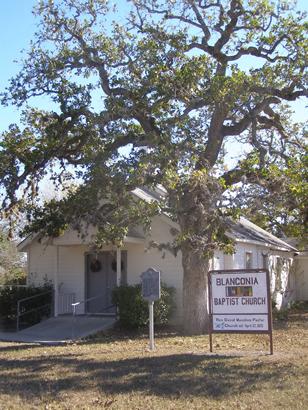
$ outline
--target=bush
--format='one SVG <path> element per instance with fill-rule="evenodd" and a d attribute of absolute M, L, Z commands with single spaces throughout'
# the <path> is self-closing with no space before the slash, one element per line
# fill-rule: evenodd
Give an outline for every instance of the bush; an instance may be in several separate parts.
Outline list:
<path fill-rule="evenodd" d="M 290 305 L 290 309 L 295 312 L 307 312 L 308 310 L 308 301 L 305 301 L 301 300 L 303 301 L 291 301 Z"/>
<path fill-rule="evenodd" d="M 17 269 L 12 269 L 8 271 L 5 271 L 0 277 L 0 284 L 3 285 L 26 285 L 26 280 L 27 276 L 25 271 L 21 268 L 15 268 Z"/>
<path fill-rule="evenodd" d="M 12 283 L 13 284 L 19 284 L 21 285 L 26 283 L 26 278 L 25 259 L 23 255 L 18 252 L 15 241 L 8 240 L 8 229 L 2 223 L 0 226 L 0 284 Z"/>
<path fill-rule="evenodd" d="M 148 324 L 149 318 L 148 302 L 143 299 L 141 291 L 141 285 L 137 285 L 133 286 L 119 286 L 113 290 L 113 303 L 118 306 L 119 320 L 120 325 L 128 329 L 134 329 L 139 328 Z M 166 324 L 168 321 L 175 307 L 174 298 L 175 289 L 162 284 L 161 289 L 161 297 L 159 301 L 154 302 L 154 318 L 155 324 Z"/>
<path fill-rule="evenodd" d="M 295 313 L 295 312 L 299 313 L 308 311 L 308 301 L 290 301 L 287 306 L 278 310 L 275 303 L 273 310 L 273 318 L 277 320 L 288 320 L 290 312 L 291 313 Z"/>
<path fill-rule="evenodd" d="M 39 322 L 45 317 L 51 316 L 52 312 L 52 298 L 53 300 L 52 287 L 49 283 L 43 286 L 37 287 L 27 287 L 10 286 L 0 287 L 0 319 L 4 328 L 9 329 L 16 328 L 17 314 L 17 304 L 18 300 L 37 295 L 44 292 L 51 292 L 46 294 L 22 303 L 21 306 L 21 313 L 25 313 L 20 317 L 20 323 L 21 327 L 25 327 L 30 326 Z M 46 306 L 42 308 L 43 305 L 47 305 Z"/>

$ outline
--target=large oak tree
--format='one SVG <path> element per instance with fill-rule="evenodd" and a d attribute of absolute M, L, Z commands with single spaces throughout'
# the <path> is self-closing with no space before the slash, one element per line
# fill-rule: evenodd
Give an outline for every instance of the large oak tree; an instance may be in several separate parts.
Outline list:
<path fill-rule="evenodd" d="M 164 244 L 181 250 L 184 273 L 183 291 L 185 328 L 190 334 L 206 331 L 208 317 L 206 304 L 207 274 L 211 258 L 216 247 L 230 252 L 231 245 L 225 234 L 226 218 L 237 212 L 231 200 L 236 194 L 232 186 L 253 188 L 254 194 L 274 191 L 277 174 L 276 161 L 283 170 L 289 170 L 291 153 L 303 147 L 303 140 L 290 124 L 285 104 L 307 95 L 305 72 L 307 46 L 303 13 L 296 13 L 290 2 L 259 0 L 242 1 L 172 0 L 133 0 L 118 12 L 110 8 L 106 0 L 42 0 L 36 9 L 41 23 L 19 75 L 12 79 L 2 97 L 2 103 L 24 107 L 23 126 L 12 125 L 2 136 L 0 155 L 0 173 L 3 196 L 3 209 L 8 212 L 23 208 L 32 224 L 29 231 L 40 231 L 49 235 L 59 235 L 69 224 L 81 230 L 84 221 L 98 225 L 98 244 L 107 241 L 120 242 L 129 225 L 139 222 L 147 225 L 152 214 L 164 212 L 178 222 L 180 229 L 173 244 Z M 47 172 L 58 185 L 68 178 L 78 178 L 79 183 L 62 201 L 52 201 L 41 206 L 35 202 L 39 182 Z M 168 194 L 150 205 L 133 200 L 129 192 L 137 186 L 152 187 L 163 184 Z M 244 144 L 247 153 L 236 163 L 225 153 L 233 143 Z M 41 96 L 48 97 L 53 103 L 52 109 L 29 108 Z"/>

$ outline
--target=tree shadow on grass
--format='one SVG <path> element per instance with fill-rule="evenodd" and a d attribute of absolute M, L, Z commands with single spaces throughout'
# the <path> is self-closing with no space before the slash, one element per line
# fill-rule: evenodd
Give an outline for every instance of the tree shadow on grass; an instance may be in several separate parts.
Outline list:
<path fill-rule="evenodd" d="M 149 327 L 144 327 L 137 330 L 133 328 L 133 330 L 122 328 L 116 325 L 112 328 L 107 330 L 100 331 L 83 339 L 77 341 L 78 344 L 107 344 L 129 340 L 137 341 L 147 339 L 149 334 Z M 185 336 L 180 327 L 164 326 L 160 327 L 155 327 L 155 339 L 175 338 L 181 336 Z"/>
<path fill-rule="evenodd" d="M 0 355 L 1 353 L 10 352 L 22 351 L 24 350 L 44 348 L 44 346 L 43 345 L 22 343 L 14 342 L 5 342 L 7 341 L 3 342 L 0 342 Z M 5 347 L 1 344 L 5 343 Z"/>
<path fill-rule="evenodd" d="M 225 398 L 234 393 L 251 392 L 266 386 L 273 388 L 279 384 L 279 389 L 285 388 L 281 383 L 282 376 L 292 373 L 292 369 L 288 366 L 275 367 L 268 363 L 258 363 L 254 365 L 248 361 L 244 362 L 233 356 L 216 356 L 185 354 L 176 354 L 156 357 L 128 358 L 121 360 L 93 360 L 85 359 L 83 354 L 67 354 L 39 357 L 20 360 L 0 360 L 0 393 L 19 395 L 25 400 L 31 400 L 38 397 L 45 397 L 49 395 L 55 398 L 62 393 L 79 392 L 91 389 L 100 390 L 103 394 L 113 395 L 127 393 L 139 393 L 171 398 L 182 396 L 191 396 L 219 398 Z"/>

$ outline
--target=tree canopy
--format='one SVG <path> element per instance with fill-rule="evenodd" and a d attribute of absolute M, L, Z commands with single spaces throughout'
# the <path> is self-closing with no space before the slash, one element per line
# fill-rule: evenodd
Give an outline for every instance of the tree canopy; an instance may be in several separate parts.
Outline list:
<path fill-rule="evenodd" d="M 7 239 L 7 228 L 1 224 L 0 229 L 0 285 L 5 284 L 21 284 L 25 283 L 26 278 L 25 265 L 25 260 L 17 250 L 16 243 Z"/>
<path fill-rule="evenodd" d="M 242 212 L 251 220 L 261 227 L 270 230 L 279 237 L 284 237 L 296 239 L 298 248 L 301 249 L 307 247 L 307 239 L 308 217 L 307 209 L 308 187 L 308 161 L 307 150 L 297 147 L 291 151 L 286 165 L 274 163 L 267 170 L 268 178 L 262 185 L 251 185 L 243 187 L 237 192 L 236 201 Z"/>
<path fill-rule="evenodd" d="M 57 236 L 70 224 L 79 229 L 83 221 L 97 224 L 99 241 L 120 242 L 129 225 L 138 222 L 147 225 L 154 214 L 164 212 L 179 223 L 179 231 L 174 243 L 182 250 L 184 275 L 184 313 L 189 331 L 203 331 L 206 323 L 206 274 L 214 249 L 220 248 L 230 252 L 230 243 L 225 234 L 225 217 L 238 214 L 236 195 L 250 192 L 254 197 L 277 195 L 277 180 L 286 191 L 291 202 L 297 194 L 302 205 L 305 188 L 298 187 L 296 170 L 306 150 L 300 127 L 292 126 L 286 104 L 307 95 L 305 73 L 307 58 L 306 22 L 304 13 L 295 11 L 294 4 L 288 1 L 248 0 L 215 1 L 199 0 L 134 0 L 127 3 L 130 10 L 125 19 L 104 0 L 44 0 L 39 2 L 35 12 L 41 18 L 37 33 L 19 74 L 13 78 L 2 96 L 2 104 L 13 104 L 23 109 L 23 126 L 13 125 L 2 135 L 0 154 L 0 178 L 3 196 L 3 210 L 7 212 L 22 208 L 33 223 L 29 229 Z M 82 181 L 60 201 L 52 201 L 42 206 L 36 202 L 39 182 L 48 172 L 57 185 L 69 177 Z M 162 183 L 169 196 L 151 204 L 134 201 L 129 193 L 136 186 L 153 187 Z M 232 144 L 244 144 L 246 154 L 236 163 L 226 154 Z M 35 97 L 48 97 L 53 105 L 51 110 L 34 108 Z"/>

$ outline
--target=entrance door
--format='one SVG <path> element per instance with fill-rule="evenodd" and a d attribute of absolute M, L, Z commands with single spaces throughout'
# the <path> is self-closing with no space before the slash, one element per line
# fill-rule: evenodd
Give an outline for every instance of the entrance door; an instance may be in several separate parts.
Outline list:
<path fill-rule="evenodd" d="M 87 313 L 116 313 L 115 307 L 112 306 L 112 290 L 117 284 L 117 280 L 116 257 L 114 252 L 105 251 L 95 254 L 88 254 L 86 258 L 86 299 L 95 298 L 87 303 Z M 126 270 L 126 262 L 125 264 L 125 272 Z"/>

